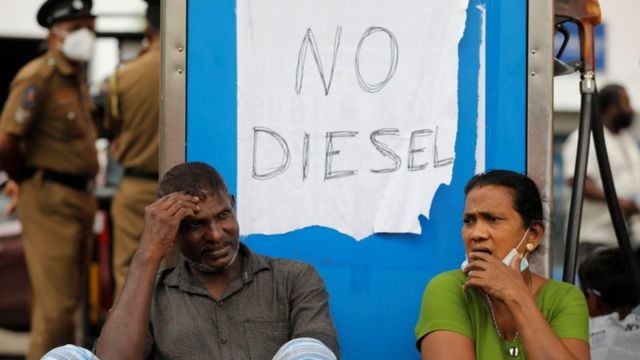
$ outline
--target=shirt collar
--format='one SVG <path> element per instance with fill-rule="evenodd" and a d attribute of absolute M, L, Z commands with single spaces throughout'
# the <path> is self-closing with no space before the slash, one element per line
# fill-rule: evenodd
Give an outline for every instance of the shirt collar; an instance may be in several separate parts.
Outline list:
<path fill-rule="evenodd" d="M 208 296 L 208 293 L 196 276 L 192 274 L 191 270 L 185 260 L 181 259 L 179 263 L 171 273 L 166 276 L 162 282 L 165 286 L 176 287 L 182 291 Z M 263 257 L 254 253 L 244 244 L 240 242 L 240 256 L 242 256 L 243 264 L 240 276 L 243 284 L 247 284 L 252 281 L 255 274 L 261 271 L 271 269 L 271 266 L 267 263 Z"/>
<path fill-rule="evenodd" d="M 74 69 L 70 62 L 66 59 L 62 53 L 58 51 L 53 51 L 50 50 L 47 56 L 47 60 L 51 66 L 55 66 L 58 71 L 62 74 L 66 76 L 75 73 Z"/>
<path fill-rule="evenodd" d="M 149 45 L 149 51 L 159 51 L 161 47 L 161 43 L 160 39 L 156 39 L 158 40 L 151 41 Z"/>

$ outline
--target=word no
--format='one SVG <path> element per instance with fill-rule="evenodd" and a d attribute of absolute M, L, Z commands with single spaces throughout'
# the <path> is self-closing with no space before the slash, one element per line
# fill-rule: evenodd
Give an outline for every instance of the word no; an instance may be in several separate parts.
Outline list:
<path fill-rule="evenodd" d="M 355 56 L 355 70 L 356 78 L 361 89 L 369 93 L 374 93 L 383 89 L 396 72 L 399 54 L 397 40 L 394 34 L 390 31 L 382 27 L 372 26 L 365 30 L 358 44 Z M 391 54 L 389 68 L 387 75 L 382 81 L 376 82 L 369 82 L 364 79 L 360 70 L 360 53 L 362 46 L 367 38 L 371 35 L 378 32 L 383 32 L 389 37 Z M 304 69 L 307 50 L 310 46 L 323 85 L 325 96 L 329 94 L 329 92 L 333 78 L 338 51 L 340 46 L 342 27 L 338 25 L 335 36 L 333 51 L 333 55 L 328 82 L 325 76 L 324 68 L 316 40 L 311 29 L 307 28 L 306 33 L 302 41 L 299 52 L 296 70 L 295 92 L 299 95 L 301 91 L 304 74 Z"/>

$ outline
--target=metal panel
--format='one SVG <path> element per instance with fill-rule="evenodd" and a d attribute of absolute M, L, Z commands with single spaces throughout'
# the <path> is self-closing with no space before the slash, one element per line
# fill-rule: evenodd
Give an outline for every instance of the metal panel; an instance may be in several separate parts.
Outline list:
<path fill-rule="evenodd" d="M 184 162 L 186 158 L 186 50 L 187 0 L 168 0 L 162 2 L 162 24 L 161 28 L 162 44 L 161 73 L 160 146 L 160 174 L 164 174 L 169 169 L 177 164 Z"/>
<path fill-rule="evenodd" d="M 439 272 L 459 267 L 464 255 L 463 245 L 460 239 L 461 217 L 464 203 L 463 185 L 474 173 L 477 129 L 478 90 L 482 13 L 479 9 L 486 5 L 487 150 L 487 167 L 524 171 L 526 167 L 526 142 L 527 0 L 505 1 L 470 0 L 465 31 L 459 46 L 458 93 L 459 118 L 456 145 L 456 161 L 450 186 L 442 186 L 436 194 L 429 218 L 420 217 L 422 234 L 375 234 L 359 242 L 330 228 L 313 226 L 279 235 L 249 235 L 242 240 L 258 253 L 305 261 L 314 265 L 323 278 L 331 297 L 331 309 L 339 335 L 343 358 L 418 359 L 419 355 L 415 348 L 412 332 L 420 306 L 421 295 L 428 280 Z M 235 0 L 190 0 L 188 6 L 188 43 L 187 160 L 204 161 L 216 167 L 227 181 L 230 189 L 240 198 L 244 195 L 237 192 L 237 102 L 236 25 Z M 382 327 L 386 331 L 384 336 L 378 336 Z M 292 201 L 282 193 L 284 201 Z"/>
<path fill-rule="evenodd" d="M 552 120 L 553 110 L 553 59 L 552 48 L 554 31 L 553 20 L 553 0 L 529 0 L 528 45 L 527 98 L 527 173 L 539 186 L 543 199 L 547 199 L 548 205 L 545 209 L 545 218 L 549 220 L 553 209 L 553 124 Z M 547 225 L 547 231 L 544 238 L 542 251 L 538 253 L 532 264 L 533 270 L 550 278 L 553 259 L 551 242 L 551 226 Z"/>

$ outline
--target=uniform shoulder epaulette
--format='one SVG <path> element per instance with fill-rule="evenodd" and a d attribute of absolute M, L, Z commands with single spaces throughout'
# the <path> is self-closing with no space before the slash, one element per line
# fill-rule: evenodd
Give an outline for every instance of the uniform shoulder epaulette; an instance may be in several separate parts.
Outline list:
<path fill-rule="evenodd" d="M 49 78 L 53 72 L 55 68 L 55 63 L 52 63 L 54 60 L 45 55 L 42 56 L 34 59 L 21 68 L 17 75 L 15 76 L 14 81 L 15 83 L 26 80 L 31 79 L 36 80 L 45 80 Z"/>
<path fill-rule="evenodd" d="M 118 67 L 117 71 L 121 73 L 126 73 L 130 71 L 135 65 L 138 61 L 139 60 L 139 56 L 121 63 Z"/>
<path fill-rule="evenodd" d="M 120 65 L 119 69 L 121 73 L 137 72 L 148 67 L 149 65 L 149 58 L 156 56 L 150 51 L 145 51 L 130 59 L 125 61 Z"/>

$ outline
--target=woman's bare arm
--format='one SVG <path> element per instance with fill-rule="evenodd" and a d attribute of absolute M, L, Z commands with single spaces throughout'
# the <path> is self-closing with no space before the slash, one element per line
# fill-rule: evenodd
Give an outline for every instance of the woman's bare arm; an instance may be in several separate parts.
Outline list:
<path fill-rule="evenodd" d="M 475 350 L 472 341 L 468 338 L 460 334 L 450 331 L 439 330 L 430 333 L 423 337 L 420 346 L 422 356 L 421 360 L 447 360 L 451 359 L 470 360 L 475 360 Z"/>

